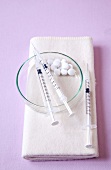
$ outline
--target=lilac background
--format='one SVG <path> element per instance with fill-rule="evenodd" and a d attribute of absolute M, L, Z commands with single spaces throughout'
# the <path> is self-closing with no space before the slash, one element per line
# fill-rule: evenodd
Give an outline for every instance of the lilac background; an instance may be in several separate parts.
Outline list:
<path fill-rule="evenodd" d="M 39 169 L 42 170 L 52 170 L 59 169 L 64 170 L 71 169 L 82 170 L 86 169 L 95 170 L 100 168 L 102 170 L 111 168 L 111 134 L 111 111 L 111 96 L 110 92 L 111 84 L 111 0 L 39 0 L 15 0 L 10 1 L 6 0 L 1 0 L 0 3 L 0 67 L 1 65 L 0 74 L 0 170 L 7 170 L 11 169 L 22 170 L 26 169 L 31 170 Z M 22 140 L 22 136 L 24 113 L 24 104 L 15 86 L 15 77 L 18 69 L 22 62 L 26 60 L 28 56 L 29 44 L 30 38 L 34 36 L 83 36 L 86 35 L 92 36 L 94 41 L 95 59 L 95 65 L 97 84 L 97 102 L 98 124 L 99 142 L 100 158 L 87 160 L 78 160 L 67 162 L 35 162 L 35 163 L 27 161 L 21 158 Z"/>

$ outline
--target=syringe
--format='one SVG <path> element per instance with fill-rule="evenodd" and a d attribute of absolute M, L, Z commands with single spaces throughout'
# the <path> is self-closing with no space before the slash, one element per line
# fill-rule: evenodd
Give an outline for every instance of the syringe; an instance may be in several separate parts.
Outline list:
<path fill-rule="evenodd" d="M 88 65 L 87 63 L 87 72 L 85 80 L 85 88 L 86 102 L 86 124 L 87 136 L 86 147 L 89 148 L 93 147 L 92 142 L 92 130 L 90 129 L 96 128 L 96 125 L 92 125 L 91 122 L 91 108 L 90 103 L 91 105 L 90 101 L 91 103 L 90 99 L 91 101 L 90 96 L 90 79 Z"/>
<path fill-rule="evenodd" d="M 50 96 L 47 88 L 43 74 L 41 69 L 39 65 L 40 65 L 37 56 L 36 59 L 36 67 L 39 78 L 43 92 L 46 102 L 48 109 L 48 111 L 51 117 L 52 121 L 51 125 L 52 124 L 53 125 L 57 125 L 59 122 L 54 119 L 53 112 L 53 108 L 51 102 Z"/>
<path fill-rule="evenodd" d="M 67 98 L 62 92 L 60 89 L 60 87 L 58 86 L 50 72 L 50 71 L 47 66 L 43 61 L 42 57 L 41 57 L 39 52 L 37 50 L 33 44 L 31 45 L 33 46 L 36 53 L 37 57 L 39 61 L 42 65 L 47 74 L 49 79 L 56 91 L 56 92 L 60 99 L 62 101 L 69 113 L 69 116 L 71 116 L 75 113 L 73 112 L 72 111 L 69 106 L 67 102 Z"/>

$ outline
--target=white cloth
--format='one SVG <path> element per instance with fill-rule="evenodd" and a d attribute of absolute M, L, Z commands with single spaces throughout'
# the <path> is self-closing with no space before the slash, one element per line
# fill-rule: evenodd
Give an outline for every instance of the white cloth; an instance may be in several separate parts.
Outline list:
<path fill-rule="evenodd" d="M 61 160 L 82 159 L 87 158 L 98 157 L 98 146 L 97 133 L 97 129 L 92 129 L 93 143 L 94 147 L 89 149 L 85 147 L 86 141 L 86 130 L 83 130 L 83 126 L 86 125 L 86 116 L 84 90 L 84 81 L 83 84 L 82 90 L 83 96 L 83 100 L 79 103 L 75 115 L 69 119 L 66 112 L 62 113 L 55 114 L 56 119 L 60 121 L 59 125 L 52 127 L 50 123 L 50 116 L 46 116 L 43 114 L 38 113 L 30 108 L 30 107 L 26 105 L 25 108 L 24 126 L 23 139 L 22 156 L 26 159 L 39 161 L 48 160 Z M 96 111 L 95 88 L 94 60 L 93 47 L 92 42 L 92 38 L 88 37 L 35 37 L 30 40 L 32 42 L 39 52 L 53 51 L 60 52 L 66 54 L 76 60 L 82 69 L 84 75 L 86 71 L 86 64 L 88 63 L 90 73 L 91 83 L 91 106 L 92 120 L 92 124 L 97 124 Z M 30 44 L 30 52 L 29 56 L 30 58 L 33 54 L 32 46 Z M 33 82 L 32 84 L 32 88 L 36 88 Z M 33 98 L 35 97 L 31 96 Z"/>

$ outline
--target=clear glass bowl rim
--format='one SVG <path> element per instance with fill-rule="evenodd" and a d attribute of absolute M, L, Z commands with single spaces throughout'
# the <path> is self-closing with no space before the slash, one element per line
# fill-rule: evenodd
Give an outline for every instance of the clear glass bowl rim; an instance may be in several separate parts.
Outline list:
<path fill-rule="evenodd" d="M 45 108 L 45 106 L 38 105 L 28 100 L 23 94 L 20 89 L 19 84 L 19 75 L 24 65 L 28 62 L 33 58 L 37 56 L 36 55 L 32 55 L 34 56 L 30 57 L 24 62 L 23 63 L 20 67 L 16 75 L 16 85 L 18 90 L 20 94 L 26 102 L 33 105 L 37 107 L 40 107 Z M 79 65 L 74 59 L 67 55 L 59 52 L 43 52 L 39 53 L 42 54 L 40 55 L 49 53 L 52 54 L 50 53 L 58 54 L 62 55 L 72 60 L 78 67 L 80 72 L 81 78 L 81 82 L 78 90 L 76 94 L 68 101 L 67 100 L 68 103 L 72 101 L 75 97 L 77 97 L 79 93 L 81 90 L 83 83 L 83 75 L 81 67 Z M 55 106 L 53 107 L 59 107 L 64 105 L 62 103 L 61 105 Z"/>

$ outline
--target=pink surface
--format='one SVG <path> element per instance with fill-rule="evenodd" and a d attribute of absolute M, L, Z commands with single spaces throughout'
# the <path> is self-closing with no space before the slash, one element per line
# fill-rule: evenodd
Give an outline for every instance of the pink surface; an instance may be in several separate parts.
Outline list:
<path fill-rule="evenodd" d="M 0 147 L 0 170 L 7 170 L 11 169 L 22 170 L 26 169 L 29 170 L 34 170 L 38 169 L 43 170 L 52 170 L 59 169 L 64 170 L 69 169 L 84 170 L 94 170 L 99 169 L 103 170 L 111 168 L 111 134 L 111 111 L 111 96 L 110 92 L 111 80 L 111 1 L 109 0 L 60 0 L 22 0 L 24 1 L 17 0 L 13 1 L 3 0 L 0 3 L 0 61 L 1 65 L 0 84 Z M 83 160 L 79 160 L 67 162 L 35 162 L 35 163 L 27 161 L 21 158 L 22 140 L 24 112 L 24 104 L 20 96 L 17 91 L 15 84 L 15 79 L 16 73 L 21 63 L 28 58 L 29 42 L 30 38 L 34 36 L 84 36 L 86 35 L 92 36 L 94 41 L 95 59 L 95 66 L 97 85 L 97 101 L 98 125 L 99 143 L 100 157 L 97 159 Z"/>

